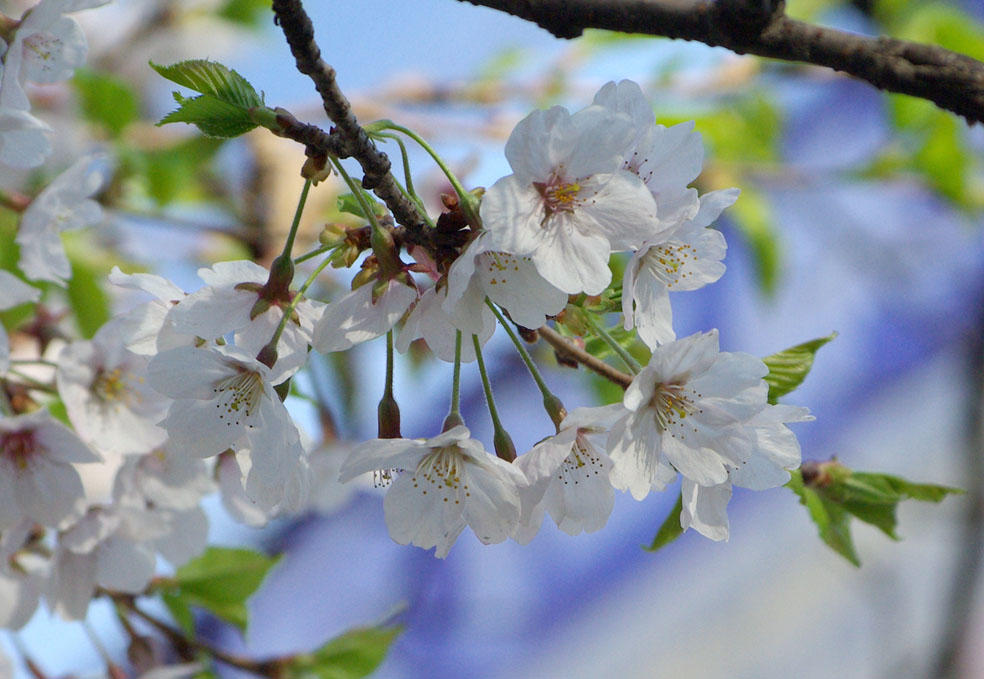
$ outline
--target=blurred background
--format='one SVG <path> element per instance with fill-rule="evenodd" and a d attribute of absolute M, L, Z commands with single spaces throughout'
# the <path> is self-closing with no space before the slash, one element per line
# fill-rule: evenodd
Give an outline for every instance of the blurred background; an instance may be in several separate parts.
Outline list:
<path fill-rule="evenodd" d="M 756 494 L 738 489 L 730 505 L 731 541 L 717 544 L 691 532 L 657 553 L 644 551 L 676 499 L 676 487 L 638 502 L 620 493 L 607 527 L 597 534 L 567 537 L 548 520 L 532 544 L 483 546 L 466 530 L 445 560 L 388 539 L 379 492 L 368 486 L 341 488 L 326 474 L 321 512 L 255 529 L 232 523 L 216 501 L 210 506 L 214 544 L 247 544 L 285 556 L 252 601 L 246 637 L 204 616 L 199 628 L 224 648 L 259 656 L 311 649 L 351 627 L 395 619 L 406 626 L 376 676 L 388 678 L 622 677 L 767 678 L 984 677 L 984 623 L 980 579 L 984 462 L 980 435 L 984 365 L 984 132 L 920 100 L 886 94 L 830 71 L 739 56 L 703 45 L 598 32 L 564 42 L 519 19 L 452 0 L 307 2 L 319 43 L 362 122 L 389 117 L 429 139 L 470 186 L 488 186 L 509 171 L 502 149 L 514 124 L 534 107 L 561 104 L 580 109 L 607 80 L 636 79 L 665 125 L 694 119 L 707 147 L 700 192 L 738 186 L 743 195 L 717 224 L 728 240 L 727 273 L 716 285 L 673 297 L 677 336 L 719 327 L 722 349 L 764 355 L 837 331 L 840 337 L 819 351 L 812 374 L 785 402 L 809 407 L 817 421 L 795 426 L 806 460 L 838 459 L 853 469 L 874 470 L 968 489 L 938 505 L 909 502 L 899 506 L 900 542 L 857 522 L 853 533 L 863 565 L 857 569 L 822 543 L 798 498 L 784 488 Z M 90 39 L 89 67 L 68 87 L 39 90 L 65 161 L 94 146 L 111 149 L 116 167 L 104 226 L 71 236 L 73 265 L 96 282 L 119 261 L 167 275 L 187 290 L 200 286 L 195 269 L 219 259 L 276 255 L 300 192 L 301 149 L 260 129 L 233 141 L 202 140 L 192 128 L 150 125 L 173 107 L 169 85 L 146 65 L 198 57 L 223 61 L 263 91 L 268 105 L 289 108 L 299 119 L 328 126 L 309 81 L 298 73 L 264 0 L 182 1 L 118 0 L 110 6 L 76 15 Z M 984 7 L 976 2 L 789 0 L 789 15 L 847 30 L 922 40 L 984 59 Z M 379 342 L 327 359 L 317 357 L 300 390 L 325 399 L 341 442 L 374 437 L 384 354 Z M 498 333 L 486 351 L 502 419 L 522 452 L 549 431 L 549 418 L 528 406 L 540 397 L 505 337 Z M 432 436 L 446 413 L 451 370 L 418 350 L 398 363 L 396 389 L 406 437 Z M 57 621 L 41 610 L 19 636 L 52 677 L 102 665 L 79 625 Z M 569 408 L 613 400 L 619 394 L 585 373 L 557 366 L 548 347 L 537 345 L 535 355 Z M 302 229 L 309 248 L 324 223 L 343 219 L 333 203 L 342 190 L 330 180 L 312 192 Z M 491 448 L 491 431 L 476 369 L 467 366 L 462 387 L 466 422 Z M 423 155 L 411 149 L 412 168 L 437 210 L 445 184 Z M 89 620 L 115 655 L 125 646 L 108 606 L 94 605 Z M 324 415 L 300 399 L 291 399 L 292 409 L 315 442 L 324 434 Z M 88 305 L 107 313 L 127 305 L 90 281 Z M 323 300 L 349 286 L 343 270 L 323 286 Z M 17 17 L 22 5 L 6 2 L 4 12 Z M 85 129 L 70 121 L 83 110 Z M 343 457 L 342 442 L 325 455 Z"/>

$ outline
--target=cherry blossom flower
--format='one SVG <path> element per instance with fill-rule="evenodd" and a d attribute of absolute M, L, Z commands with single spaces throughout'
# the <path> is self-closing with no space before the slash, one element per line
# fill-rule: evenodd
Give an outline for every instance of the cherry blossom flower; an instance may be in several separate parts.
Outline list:
<path fill-rule="evenodd" d="M 0 104 L 28 111 L 30 104 L 22 84 L 26 81 L 41 83 L 52 83 L 69 79 L 76 68 L 84 64 L 87 53 L 87 42 L 81 27 L 72 17 L 63 16 L 67 13 L 105 5 L 110 0 L 43 0 L 25 13 L 4 56 L 3 82 L 0 91 Z"/>
<path fill-rule="evenodd" d="M 36 302 L 40 299 L 41 291 L 25 283 L 8 271 L 0 270 L 0 290 L 3 290 L 3 294 L 0 298 L 0 310 L 6 310 L 30 302 Z M 0 374 L 9 368 L 10 350 L 8 335 L 4 327 L 0 324 Z"/>
<path fill-rule="evenodd" d="M 50 608 L 68 619 L 84 619 L 90 601 L 97 585 L 117 591 L 137 594 L 144 590 L 156 571 L 156 552 L 152 540 L 166 535 L 172 528 L 164 516 L 153 511 L 130 506 L 115 505 L 91 507 L 79 521 L 59 534 L 48 591 L 46 597 Z"/>
<path fill-rule="evenodd" d="M 110 282 L 117 286 L 150 294 L 153 298 L 116 317 L 114 321 L 118 325 L 126 348 L 133 353 L 150 356 L 162 351 L 179 346 L 192 346 L 198 341 L 195 335 L 178 332 L 168 317 L 169 310 L 185 297 L 186 293 L 172 282 L 160 276 L 143 273 L 125 274 L 119 268 L 114 266 L 109 276 Z"/>
<path fill-rule="evenodd" d="M 112 456 L 151 450 L 164 442 L 167 433 L 158 424 L 165 414 L 171 401 L 148 386 L 145 381 L 148 358 L 129 351 L 124 347 L 119 325 L 111 321 L 102 327 L 90 341 L 75 341 L 66 346 L 59 356 L 56 376 L 59 393 L 65 404 L 69 418 L 80 437 L 98 450 Z"/>
<path fill-rule="evenodd" d="M 102 459 L 81 441 L 76 434 L 53 418 L 46 410 L 27 414 L 0 418 L 0 531 L 12 527 L 25 517 L 48 527 L 58 527 L 64 522 L 80 515 L 86 506 L 80 475 L 72 465 L 76 463 L 98 462 Z"/>
<path fill-rule="evenodd" d="M 716 281 L 724 274 L 725 266 L 721 261 L 725 255 L 726 245 L 723 233 L 708 227 L 723 210 L 735 202 L 739 193 L 736 188 L 707 193 L 700 198 L 700 208 L 696 215 L 672 231 L 663 239 L 646 243 L 634 253 L 624 272 L 622 291 L 624 326 L 626 330 L 636 327 L 639 337 L 653 350 L 657 345 L 675 340 L 669 292 L 694 290 Z"/>
<path fill-rule="evenodd" d="M 64 250 L 60 235 L 62 231 L 78 228 L 96 223 L 102 219 L 102 212 L 98 203 L 91 198 L 105 181 L 104 157 L 95 155 L 81 158 L 56 178 L 32 201 L 22 216 L 16 240 L 20 247 L 20 269 L 32 280 L 44 280 L 64 285 L 71 274 L 70 264 Z"/>
<path fill-rule="evenodd" d="M 513 533 L 520 516 L 519 489 L 527 483 L 522 473 L 514 466 L 486 452 L 481 443 L 471 438 L 467 427 L 460 425 L 430 439 L 373 439 L 356 447 L 341 468 L 340 481 L 347 482 L 366 472 L 399 470 L 384 499 L 385 519 L 392 539 L 401 544 L 411 544 L 426 549 L 436 547 L 436 557 L 444 558 L 466 525 L 471 527 L 477 537 L 485 544 L 502 542 Z"/>
<path fill-rule="evenodd" d="M 249 441 L 258 444 L 257 448 L 273 455 L 288 448 L 289 439 L 296 438 L 296 430 L 283 404 L 273 388 L 272 379 L 281 382 L 290 376 L 281 369 L 271 369 L 237 347 L 229 346 L 200 347 L 179 347 L 160 353 L 151 360 L 148 369 L 148 381 L 155 390 L 174 399 L 163 424 L 173 444 L 193 455 L 204 458 L 216 455 L 229 448 L 238 449 Z"/>
<path fill-rule="evenodd" d="M 234 332 L 235 345 L 255 356 L 271 339 L 283 316 L 282 306 L 289 303 L 290 299 L 269 301 L 262 299 L 262 289 L 269 279 L 270 271 L 251 261 L 218 262 L 210 269 L 202 268 L 197 273 L 207 283 L 204 287 L 182 299 L 170 311 L 167 318 L 176 332 L 212 340 Z M 289 370 L 297 370 L 306 362 L 308 346 L 312 340 L 315 322 L 323 312 L 324 304 L 304 298 L 295 308 L 295 316 L 287 323 L 278 345 L 278 365 Z"/>
<path fill-rule="evenodd" d="M 547 316 L 556 315 L 566 307 L 568 295 L 546 281 L 538 272 L 531 258 L 527 256 L 519 257 L 505 252 L 488 250 L 489 244 L 488 232 L 482 232 L 468 246 L 454 262 L 447 276 L 447 294 L 442 306 L 458 327 L 462 328 L 461 314 L 481 314 L 486 296 L 494 303 L 506 310 L 513 321 L 522 327 L 537 328 L 543 325 Z"/>
<path fill-rule="evenodd" d="M 688 121 L 668 128 L 656 123 L 652 107 L 637 83 L 630 80 L 623 80 L 618 83 L 608 82 L 596 95 L 593 103 L 614 112 L 626 115 L 631 119 L 635 133 L 622 150 L 625 169 L 639 176 L 656 199 L 658 225 L 656 231 L 664 232 L 695 216 L 698 209 L 697 190 L 687 187 L 700 173 L 703 160 L 703 147 L 700 134 L 694 131 L 694 122 Z"/>
<path fill-rule="evenodd" d="M 514 173 L 497 181 L 485 194 L 480 207 L 481 218 L 490 235 L 489 249 L 530 257 L 542 277 L 565 293 L 600 294 L 612 279 L 608 265 L 609 253 L 637 246 L 653 233 L 657 212 L 656 201 L 638 176 L 623 169 L 623 152 L 634 133 L 630 117 L 595 104 L 572 115 L 561 106 L 534 112 L 518 123 L 507 142 L 505 153 Z"/>
<path fill-rule="evenodd" d="M 623 402 L 629 413 L 613 426 L 608 442 L 608 449 L 614 465 L 611 475 L 613 485 L 620 490 L 628 489 L 636 500 L 643 499 L 653 487 L 660 490 L 675 476 L 673 470 L 701 486 L 712 486 L 726 482 L 731 469 L 746 464 L 753 450 L 753 442 L 743 425 L 766 406 L 767 386 L 763 378 L 769 371 L 761 360 L 748 354 L 719 352 L 717 330 L 659 345 L 654 351 L 649 363 L 634 379 L 626 390 Z"/>
<path fill-rule="evenodd" d="M 757 490 L 764 490 L 785 484 L 789 479 L 789 470 L 799 467 L 801 460 L 800 447 L 795 435 L 786 425 L 793 422 L 810 421 L 814 419 L 806 408 L 784 405 L 768 405 L 745 423 L 745 430 L 754 443 L 753 451 L 746 463 L 729 469 L 729 479 L 724 483 L 708 487 L 699 485 L 688 479 L 682 481 L 683 507 L 680 520 L 683 529 L 693 528 L 704 536 L 717 541 L 729 539 L 729 525 L 726 508 L 734 486 Z"/>
<path fill-rule="evenodd" d="M 396 347 L 402 354 L 407 351 L 414 340 L 423 338 L 436 357 L 447 362 L 453 362 L 455 357 L 456 331 L 462 330 L 461 361 L 466 363 L 474 361 L 476 357 L 471 335 L 477 335 L 482 346 L 494 335 L 496 324 L 495 317 L 480 299 L 468 312 L 454 319 L 442 308 L 447 294 L 447 287 L 432 287 L 424 292 L 411 312 L 397 339 Z"/>
<path fill-rule="evenodd" d="M 526 476 L 529 485 L 521 489 L 522 515 L 514 539 L 522 544 L 529 543 L 539 530 L 546 510 L 561 530 L 570 535 L 598 531 L 606 524 L 614 503 L 614 491 L 609 478 L 612 462 L 608 455 L 597 448 L 590 439 L 608 432 L 612 424 L 627 413 L 622 403 L 596 408 L 580 408 L 567 415 L 559 426 L 559 432 L 535 445 L 531 451 L 517 458 L 515 464 Z"/>
<path fill-rule="evenodd" d="M 27 623 L 36 611 L 48 574 L 48 560 L 33 550 L 22 549 L 29 540 L 35 528 L 34 520 L 25 518 L 12 528 L 4 530 L 0 536 L 0 628 L 19 629 Z M 4 674 L 0 670 L 0 678 Z"/>
<path fill-rule="evenodd" d="M 344 351 L 357 344 L 374 339 L 388 332 L 400 319 L 418 296 L 417 290 L 392 278 L 374 301 L 373 296 L 374 283 L 368 283 L 355 289 L 328 305 L 315 328 L 313 346 L 321 353 Z"/>

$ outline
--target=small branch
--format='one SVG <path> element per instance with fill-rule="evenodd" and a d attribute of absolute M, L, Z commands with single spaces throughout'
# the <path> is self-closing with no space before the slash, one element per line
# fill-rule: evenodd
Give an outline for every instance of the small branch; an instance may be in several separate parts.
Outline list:
<path fill-rule="evenodd" d="M 152 616 L 138 607 L 131 596 L 111 594 L 112 600 L 143 620 L 163 635 L 179 654 L 185 654 L 190 647 L 203 651 L 215 659 L 232 667 L 250 672 L 263 677 L 276 677 L 283 663 L 278 660 L 256 660 L 230 654 L 195 638 L 186 636 L 183 632 Z"/>
<path fill-rule="evenodd" d="M 984 122 L 984 64 L 970 57 L 935 46 L 884 37 L 870 37 L 815 25 L 792 19 L 783 15 L 783 2 L 766 0 L 696 0 L 510 0 L 457 0 L 499 10 L 537 24 L 560 38 L 576 38 L 588 27 L 703 42 L 712 46 L 722 46 L 735 52 L 826 67 L 852 75 L 880 89 L 919 97 L 966 118 L 969 123 Z"/>
<path fill-rule="evenodd" d="M 315 41 L 312 23 L 299 0 L 272 0 L 275 20 L 281 28 L 292 51 L 298 70 L 311 78 L 322 99 L 324 110 L 334 124 L 340 141 L 331 143 L 338 146 L 335 156 L 340 158 L 353 157 L 359 162 L 364 173 L 362 184 L 364 188 L 373 190 L 392 212 L 397 222 L 405 226 L 414 242 L 427 242 L 424 230 L 425 220 L 414 203 L 402 192 L 390 170 L 391 164 L 386 154 L 380 151 L 357 121 L 349 102 L 337 85 L 334 69 L 321 58 L 320 49 Z"/>
<path fill-rule="evenodd" d="M 624 389 L 632 383 L 632 376 L 620 371 L 576 346 L 551 328 L 545 325 L 537 330 L 540 336 L 551 345 L 560 356 L 582 365 Z"/>

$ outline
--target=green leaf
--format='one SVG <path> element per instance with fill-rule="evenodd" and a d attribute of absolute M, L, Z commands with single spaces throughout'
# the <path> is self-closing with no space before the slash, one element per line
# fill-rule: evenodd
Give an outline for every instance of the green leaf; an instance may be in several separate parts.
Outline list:
<path fill-rule="evenodd" d="M 192 634 L 194 631 L 194 620 L 192 612 L 188 604 L 185 599 L 178 595 L 164 592 L 161 597 L 163 602 L 168 609 L 172 617 L 181 629 L 187 634 Z"/>
<path fill-rule="evenodd" d="M 188 60 L 168 66 L 150 63 L 151 67 L 167 79 L 200 93 L 202 96 L 189 98 L 175 92 L 174 97 L 180 107 L 159 121 L 158 126 L 174 122 L 194 123 L 205 135 L 223 138 L 237 136 L 257 126 L 250 116 L 250 109 L 264 106 L 263 101 L 249 82 L 236 72 L 219 63 L 206 60 Z"/>
<path fill-rule="evenodd" d="M 792 470 L 790 481 L 785 485 L 799 497 L 800 503 L 806 507 L 812 519 L 817 526 L 820 537 L 829 546 L 857 567 L 861 565 L 855 549 L 850 531 L 850 517 L 846 511 L 837 505 L 826 500 L 813 489 L 804 485 L 800 470 Z"/>
<path fill-rule="evenodd" d="M 835 460 L 823 463 L 808 463 L 803 466 L 809 470 L 809 482 L 805 482 L 801 470 L 794 470 L 787 485 L 808 509 L 812 518 L 817 525 L 821 538 L 836 551 L 856 565 L 860 565 L 851 537 L 849 520 L 856 518 L 879 529 L 892 539 L 898 540 L 896 510 L 899 502 L 908 499 L 938 503 L 948 495 L 964 493 L 960 489 L 934 484 L 914 483 L 900 477 L 872 472 L 854 472 Z"/>
<path fill-rule="evenodd" d="M 769 369 L 769 374 L 764 378 L 769 385 L 768 402 L 772 404 L 777 403 L 778 398 L 792 391 L 802 383 L 812 367 L 815 355 L 818 349 L 836 337 L 838 333 L 834 332 L 827 336 L 803 343 L 764 358 L 763 361 Z"/>
<path fill-rule="evenodd" d="M 340 212 L 352 214 L 367 219 L 369 219 L 357 197 L 352 192 L 338 197 L 336 201 L 337 208 Z M 377 218 L 385 216 L 388 212 L 386 206 L 372 198 L 367 194 L 363 194 L 369 202 L 374 214 Z"/>
<path fill-rule="evenodd" d="M 224 138 L 236 137 L 249 131 L 257 126 L 250 117 L 247 110 L 207 94 L 193 98 L 186 98 L 175 91 L 174 98 L 181 105 L 178 109 L 168 114 L 157 123 L 158 127 L 169 123 L 182 122 L 196 125 L 202 133 L 209 137 Z"/>
<path fill-rule="evenodd" d="M 654 552 L 674 541 L 683 534 L 683 529 L 681 524 L 682 502 L 682 491 L 678 496 L 676 503 L 660 527 L 651 544 L 644 548 L 649 551 Z"/>
<path fill-rule="evenodd" d="M 180 623 L 184 614 L 181 607 L 196 606 L 206 609 L 218 617 L 245 630 L 248 619 L 246 601 L 259 587 L 266 575 L 278 560 L 248 549 L 209 547 L 201 556 L 179 568 L 173 577 L 160 585 L 161 592 L 178 600 L 167 605 Z"/>
<path fill-rule="evenodd" d="M 77 69 L 72 82 L 77 93 L 81 110 L 85 120 L 103 125 L 113 137 L 117 137 L 128 125 L 139 118 L 139 101 L 136 93 L 127 82 L 112 75 L 87 69 Z"/>
<path fill-rule="evenodd" d="M 313 653 L 296 655 L 286 667 L 285 679 L 356 679 L 368 676 L 381 664 L 390 646 L 402 629 L 399 625 L 355 628 L 328 642 Z"/>

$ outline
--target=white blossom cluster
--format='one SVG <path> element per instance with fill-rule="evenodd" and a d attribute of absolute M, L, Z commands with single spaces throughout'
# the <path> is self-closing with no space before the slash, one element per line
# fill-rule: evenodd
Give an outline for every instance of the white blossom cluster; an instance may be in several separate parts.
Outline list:
<path fill-rule="evenodd" d="M 56 357 L 55 384 L 67 416 L 61 421 L 44 408 L 0 417 L 0 626 L 19 627 L 42 600 L 68 618 L 82 618 L 96 589 L 142 593 L 155 573 L 158 555 L 177 567 L 204 550 L 208 532 L 200 500 L 218 488 L 231 515 L 258 526 L 275 516 L 336 504 L 338 484 L 371 472 L 388 483 L 384 512 L 392 539 L 446 554 L 467 525 L 483 543 L 532 540 L 547 512 L 567 534 L 600 530 L 609 519 L 616 490 L 627 490 L 638 500 L 682 477 L 682 524 L 716 540 L 728 538 L 726 507 L 734 485 L 758 490 L 783 484 L 800 460 L 799 445 L 786 424 L 810 418 L 804 408 L 768 405 L 763 361 L 745 354 L 719 352 L 717 331 L 675 339 L 668 292 L 698 289 L 722 276 L 725 239 L 708 226 L 738 197 L 737 189 L 699 195 L 690 185 L 701 170 L 703 148 L 693 125 L 659 126 L 638 84 L 606 84 L 588 107 L 573 114 L 559 107 L 533 113 L 518 124 L 505 148 L 513 173 L 490 186 L 479 206 L 481 226 L 473 225 L 447 271 L 417 251 L 415 265 L 362 271 L 355 289 L 328 304 L 303 296 L 251 261 L 222 262 L 198 271 L 204 286 L 189 294 L 162 276 L 112 271 L 111 284 L 144 293 L 148 300 L 109 321 L 92 339 L 67 342 Z M 574 409 L 557 417 L 557 431 L 511 462 L 488 452 L 460 421 L 427 439 L 379 438 L 355 446 L 339 469 L 304 444 L 279 391 L 304 366 L 310 350 L 340 352 L 396 329 L 399 351 L 421 337 L 440 360 L 470 362 L 497 327 L 487 299 L 519 326 L 535 329 L 563 312 L 573 297 L 599 295 L 611 286 L 610 255 L 630 252 L 621 289 L 625 330 L 635 329 L 653 354 L 626 390 L 622 404 Z M 49 151 L 45 124 L 32 116 L 23 83 L 63 80 L 85 59 L 85 39 L 76 22 L 63 13 L 104 4 L 97 0 L 43 0 L 22 19 L 6 49 L 0 91 L 0 162 L 25 168 L 41 164 Z M 20 270 L 28 280 L 64 285 L 72 273 L 60 239 L 61 230 L 99 222 L 100 157 L 80 159 L 38 194 L 24 212 L 19 225 Z M 9 271 L 0 271 L 0 309 L 38 301 L 41 293 Z M 0 331 L 0 375 L 12 368 L 7 335 Z M 426 272 L 433 286 L 413 278 L 410 272 Z M 83 478 L 88 466 L 103 486 Z"/>

